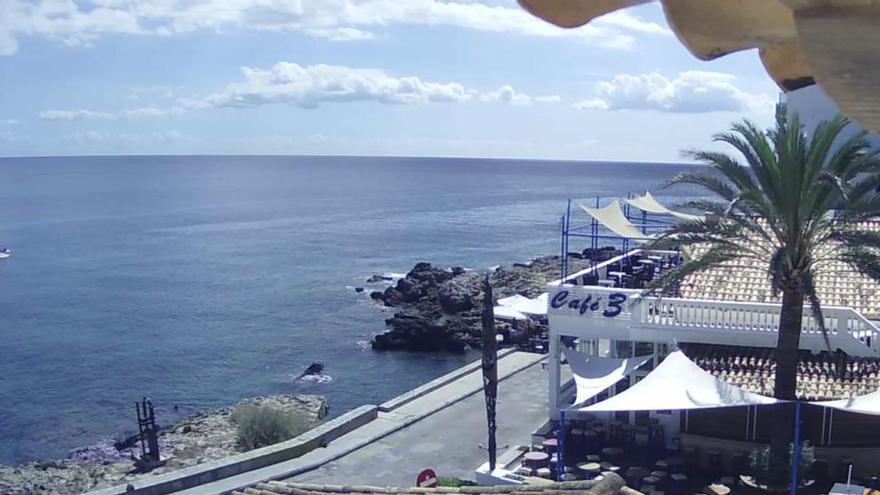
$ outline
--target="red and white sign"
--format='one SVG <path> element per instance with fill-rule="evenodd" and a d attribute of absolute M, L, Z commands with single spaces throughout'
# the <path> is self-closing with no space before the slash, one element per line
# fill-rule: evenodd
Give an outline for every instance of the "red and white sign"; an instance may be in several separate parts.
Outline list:
<path fill-rule="evenodd" d="M 431 469 L 425 469 L 418 475 L 416 485 L 418 487 L 431 488 L 435 488 L 437 485 L 437 476 L 435 472 Z"/>

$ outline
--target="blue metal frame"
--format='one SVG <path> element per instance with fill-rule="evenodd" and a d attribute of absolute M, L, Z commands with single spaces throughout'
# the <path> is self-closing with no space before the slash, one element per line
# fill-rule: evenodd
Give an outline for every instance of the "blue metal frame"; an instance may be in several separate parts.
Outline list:
<path fill-rule="evenodd" d="M 590 250 L 594 253 L 599 247 L 600 240 L 619 241 L 624 252 L 629 251 L 630 238 L 612 234 L 600 234 L 601 224 L 592 217 L 589 224 L 578 225 L 573 227 L 571 223 L 571 198 L 567 203 L 565 214 L 561 217 L 561 240 L 560 244 L 561 252 L 561 281 L 566 279 L 569 274 L 568 255 L 571 237 L 590 239 Z M 642 210 L 640 218 L 633 218 L 630 205 L 625 202 L 623 210 L 625 217 L 644 233 L 648 235 L 652 229 L 661 229 L 676 224 L 676 222 L 660 218 L 658 214 L 651 214 Z M 590 264 L 591 268 L 595 269 L 598 263 L 591 255 Z M 596 208 L 600 207 L 601 196 L 597 196 L 594 203 Z M 626 198 L 631 198 L 633 194 L 629 194 Z"/>
<path fill-rule="evenodd" d="M 800 443 L 801 403 L 796 401 L 795 406 L 795 414 L 794 437 L 792 462 L 790 495 L 796 495 L 797 493 L 798 480 L 799 472 L 798 474 L 800 459 Z"/>
<path fill-rule="evenodd" d="M 565 448 L 566 430 L 565 409 L 560 410 L 560 417 L 558 441 L 557 461 L 557 465 L 556 469 L 557 473 L 557 481 L 563 481 L 563 476 L 565 472 Z"/>

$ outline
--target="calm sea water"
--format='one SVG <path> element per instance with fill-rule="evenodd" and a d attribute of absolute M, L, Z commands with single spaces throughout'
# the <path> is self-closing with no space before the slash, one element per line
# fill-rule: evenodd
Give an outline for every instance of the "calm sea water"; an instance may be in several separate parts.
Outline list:
<path fill-rule="evenodd" d="M 392 397 L 476 358 L 467 356 L 372 352 L 363 344 L 383 328 L 384 313 L 352 288 L 374 273 L 405 271 L 418 260 L 480 269 L 558 251 L 558 221 L 568 197 L 583 198 L 659 189 L 667 178 L 686 167 L 673 165 L 404 158 L 190 156 L 186 157 L 103 157 L 0 159 L 0 243 L 13 249 L 13 257 L 0 262 L 0 464 L 63 456 L 73 447 L 90 444 L 134 427 L 134 401 L 148 394 L 158 406 L 159 422 L 175 420 L 174 405 L 182 414 L 231 404 L 249 396 L 283 393 L 316 393 L 328 396 L 333 414 Z M 313 360 L 326 362 L 330 383 L 300 383 L 291 379 Z M 674 201 L 687 191 L 666 190 L 658 197 Z"/>

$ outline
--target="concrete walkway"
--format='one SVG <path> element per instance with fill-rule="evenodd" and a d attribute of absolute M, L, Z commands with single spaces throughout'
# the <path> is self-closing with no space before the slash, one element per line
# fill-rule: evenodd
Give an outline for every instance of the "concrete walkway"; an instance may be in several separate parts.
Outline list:
<path fill-rule="evenodd" d="M 326 481 L 343 479 L 348 483 L 373 483 L 408 486 L 413 485 L 418 472 L 425 467 L 433 467 L 442 476 L 472 476 L 473 471 L 486 457 L 486 452 L 477 447 L 477 443 L 485 443 L 485 415 L 482 391 L 482 375 L 479 367 L 472 367 L 473 371 L 453 381 L 401 404 L 392 400 L 385 404 L 396 404 L 390 409 L 384 406 L 376 419 L 333 441 L 324 448 L 319 448 L 300 457 L 178 492 L 186 494 L 219 494 L 262 481 L 293 478 L 299 481 Z M 531 433 L 547 416 L 546 403 L 548 379 L 545 371 L 538 365 L 546 356 L 512 351 L 499 359 L 498 446 L 528 442 Z"/>
<path fill-rule="evenodd" d="M 480 393 L 471 396 L 434 414 L 313 471 L 294 477 L 292 481 L 327 484 L 343 480 L 347 483 L 387 486 L 415 486 L 417 474 L 424 468 L 432 468 L 441 476 L 473 478 L 475 469 L 488 459 L 484 394 Z M 540 366 L 533 366 L 500 382 L 497 409 L 497 441 L 500 455 L 510 447 L 528 443 L 532 434 L 547 418 L 547 371 Z M 456 386 L 475 385 L 463 381 Z M 412 403 L 413 409 L 420 405 Z"/>

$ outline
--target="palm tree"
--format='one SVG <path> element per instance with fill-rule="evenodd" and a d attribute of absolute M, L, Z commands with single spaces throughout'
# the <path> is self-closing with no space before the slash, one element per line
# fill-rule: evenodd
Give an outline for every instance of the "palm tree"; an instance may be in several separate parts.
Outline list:
<path fill-rule="evenodd" d="M 863 132 L 844 140 L 840 133 L 851 123 L 841 115 L 819 124 L 810 139 L 804 132 L 797 116 L 787 117 L 784 105 L 777 109 L 776 127 L 763 132 L 748 120 L 734 125 L 731 131 L 714 135 L 714 141 L 732 146 L 745 161 L 726 153 L 710 151 L 686 151 L 685 155 L 711 166 L 713 173 L 683 173 L 673 178 L 672 183 L 696 185 L 709 192 L 715 199 L 691 201 L 686 205 L 707 212 L 707 220 L 679 223 L 653 243 L 655 248 L 684 247 L 703 247 L 702 255 L 684 261 L 678 270 L 670 271 L 658 280 L 653 288 L 665 290 L 675 287 L 687 276 L 732 260 L 746 261 L 756 266 L 766 266 L 773 297 L 782 294 L 777 346 L 774 397 L 785 400 L 795 400 L 799 345 L 805 301 L 824 334 L 821 300 L 815 285 L 816 275 L 832 260 L 844 261 L 863 274 L 880 281 L 880 233 L 858 228 L 858 222 L 880 216 L 880 197 L 877 192 L 880 181 L 880 153 L 871 150 Z M 786 483 L 785 477 L 792 431 L 792 409 L 784 405 L 774 413 L 771 443 L 771 472 L 777 472 L 776 481 Z"/>

